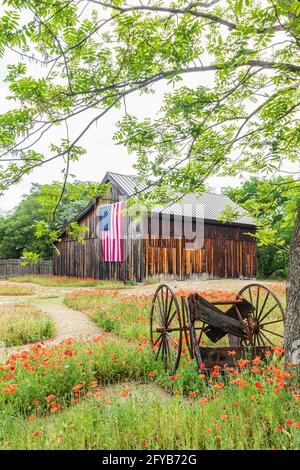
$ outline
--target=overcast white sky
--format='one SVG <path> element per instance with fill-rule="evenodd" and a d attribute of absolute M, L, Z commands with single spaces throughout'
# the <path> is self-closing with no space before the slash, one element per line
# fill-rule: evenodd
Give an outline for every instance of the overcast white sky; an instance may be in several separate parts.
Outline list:
<path fill-rule="evenodd" d="M 76 179 L 100 182 L 107 171 L 119 172 L 126 174 L 135 174 L 132 166 L 136 159 L 134 155 L 129 155 L 125 147 L 116 143 L 112 138 L 115 131 L 115 125 L 122 115 L 122 110 L 113 110 L 90 129 L 78 144 L 86 149 L 87 153 L 77 162 L 71 164 L 70 172 Z M 7 212 L 17 205 L 23 195 L 28 193 L 32 182 L 46 183 L 63 178 L 62 171 L 64 166 L 62 161 L 55 160 L 35 170 L 18 184 L 8 190 L 0 200 L 0 212 Z M 127 111 L 139 117 L 154 117 L 162 102 L 163 93 L 166 89 L 163 84 L 158 84 L 154 95 L 131 96 L 126 102 Z M 6 65 L 18 57 L 13 54 L 9 54 L 0 63 L 0 78 L 1 82 L 0 95 L 0 107 L 2 111 L 11 107 L 12 103 L 7 101 L 9 91 L 2 80 L 5 76 Z M 239 185 L 239 178 L 221 178 L 213 177 L 207 183 L 218 193 L 223 186 L 231 184 Z M 93 112 L 89 112 L 84 118 L 73 119 L 69 126 L 71 140 L 82 130 L 83 124 L 93 117 Z M 41 143 L 38 148 L 47 155 L 49 143 L 59 142 L 62 130 L 57 129 L 48 133 Z M 206 73 L 184 79 L 187 85 L 201 84 L 209 86 L 213 78 L 211 74 Z M 37 66 L 32 65 L 33 75 L 37 75 L 41 72 Z"/>
<path fill-rule="evenodd" d="M 135 161 L 134 155 L 128 155 L 124 146 L 118 145 L 112 140 L 115 129 L 115 124 L 120 118 L 123 112 L 114 110 L 104 117 L 85 134 L 79 144 L 85 148 L 87 152 L 79 161 L 71 165 L 70 172 L 76 179 L 100 182 L 107 171 L 118 172 L 128 174 L 134 174 L 132 166 Z M 64 166 L 62 161 L 55 160 L 35 170 L 18 184 L 8 190 L 0 200 L 0 213 L 9 211 L 15 207 L 21 199 L 23 195 L 28 193 L 32 182 L 47 183 L 63 179 L 62 170 Z M 160 82 L 157 86 L 155 95 L 131 96 L 127 101 L 127 111 L 139 117 L 154 117 L 162 102 L 163 93 L 167 89 Z M 8 53 L 0 62 L 0 109 L 2 113 L 11 107 L 12 103 L 7 101 L 8 91 L 7 87 L 3 80 L 6 74 L 7 64 L 15 62 L 20 59 L 15 53 Z M 230 178 L 211 177 L 207 182 L 215 192 L 219 192 L 222 187 L 230 185 L 237 186 L 241 181 L 242 177 Z M 185 77 L 184 83 L 191 86 L 200 85 L 211 86 L 213 79 L 213 75 L 209 73 L 200 73 L 196 75 L 192 73 L 190 77 Z M 58 129 L 46 135 L 37 149 L 49 155 L 48 147 L 50 142 L 58 144 L 62 132 Z M 69 126 L 71 140 L 82 130 L 84 123 L 93 117 L 93 111 L 84 118 L 80 117 L 72 121 Z M 41 70 L 35 64 L 30 64 L 30 72 L 34 75 L 45 74 L 45 69 Z M 293 169 L 290 164 L 286 164 L 284 170 L 289 171 Z M 4 11 L 0 1 L 0 14 Z"/>

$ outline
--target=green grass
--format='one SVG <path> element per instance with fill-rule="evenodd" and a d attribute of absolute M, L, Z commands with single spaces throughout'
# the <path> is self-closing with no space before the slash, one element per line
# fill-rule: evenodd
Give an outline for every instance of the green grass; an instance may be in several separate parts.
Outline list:
<path fill-rule="evenodd" d="M 190 360 L 187 353 L 183 354 L 180 366 L 176 374 L 172 376 L 162 370 L 161 364 L 155 363 L 149 347 L 148 330 L 149 298 L 132 296 L 121 297 L 117 292 L 97 291 L 74 292 L 66 297 L 66 305 L 84 311 L 108 331 L 92 341 L 84 343 L 66 341 L 56 347 L 34 348 L 29 352 L 9 359 L 4 368 L 0 364 L 0 449 L 227 449 L 300 449 L 300 427 L 299 406 L 300 396 L 297 369 L 291 364 L 285 369 L 280 351 L 265 361 L 258 360 L 237 362 L 235 368 L 227 368 L 222 374 L 216 367 L 210 376 L 205 371 L 199 374 L 194 360 Z"/>
<path fill-rule="evenodd" d="M 24 344 L 31 343 L 51 338 L 55 332 L 55 325 L 51 318 L 35 306 L 28 304 L 7 304 L 0 306 L 0 341 L 4 342 L 6 347 L 23 345 Z"/>
<path fill-rule="evenodd" d="M 30 295 L 34 294 L 34 289 L 30 287 L 24 286 L 17 286 L 13 284 L 2 284 L 4 285 L 0 285 L 0 296 L 17 296 Z"/>
<path fill-rule="evenodd" d="M 123 283 L 116 281 L 109 281 L 93 279 L 62 276 L 35 275 L 34 275 L 29 276 L 23 276 L 11 278 L 11 281 L 15 282 L 32 283 L 47 287 L 102 287 L 106 289 L 120 289 L 126 287 Z"/>
<path fill-rule="evenodd" d="M 249 449 L 253 450 L 272 449 L 299 449 L 300 441 L 299 416 L 289 393 L 270 395 L 257 390 L 253 382 L 249 389 L 227 386 L 219 396 L 214 392 L 209 398 L 198 397 L 188 400 L 178 396 L 163 395 L 158 391 L 147 386 L 128 385 L 110 389 L 101 388 L 100 396 L 90 391 L 91 398 L 80 400 L 70 408 L 62 410 L 49 417 L 40 418 L 33 414 L 27 420 L 16 417 L 3 419 L 0 434 L 0 449 L 7 449 L 179 449 Z"/>

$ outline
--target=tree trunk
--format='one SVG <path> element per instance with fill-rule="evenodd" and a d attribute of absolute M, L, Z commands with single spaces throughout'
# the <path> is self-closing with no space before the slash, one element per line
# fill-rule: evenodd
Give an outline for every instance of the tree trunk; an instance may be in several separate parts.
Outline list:
<path fill-rule="evenodd" d="M 289 269 L 287 284 L 287 302 L 286 315 L 284 340 L 285 352 L 285 357 L 287 361 L 298 362 L 300 361 L 300 202 L 299 202 L 297 211 L 296 224 L 290 250 Z"/>

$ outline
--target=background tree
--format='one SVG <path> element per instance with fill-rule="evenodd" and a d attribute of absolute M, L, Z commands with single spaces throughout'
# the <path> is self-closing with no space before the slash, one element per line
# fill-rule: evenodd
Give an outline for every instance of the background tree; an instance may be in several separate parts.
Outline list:
<path fill-rule="evenodd" d="M 43 259 L 51 259 L 53 252 L 53 244 L 59 236 L 59 233 L 64 226 L 68 226 L 72 220 L 90 201 L 96 195 L 100 195 L 104 187 L 97 184 L 81 182 L 67 183 L 62 196 L 62 182 L 54 182 L 51 184 L 33 184 L 29 195 L 24 196 L 22 200 L 14 210 L 7 214 L 0 216 L 0 257 L 7 258 L 19 258 L 24 257 L 24 253 L 29 258 L 34 253 Z M 77 235 L 80 236 L 81 228 L 77 227 Z M 71 226 L 73 232 L 75 226 Z M 32 259 L 36 259 L 35 255 Z"/>
<path fill-rule="evenodd" d="M 292 0 L 217 0 L 197 1 L 176 0 L 167 3 L 163 1 L 107 0 L 4 0 L 8 7 L 0 22 L 0 52 L 16 51 L 16 57 L 25 59 L 7 66 L 6 83 L 15 106 L 0 117 L 0 157 L 2 162 L 0 190 L 4 190 L 35 168 L 47 162 L 64 159 L 66 176 L 71 161 L 78 159 L 84 151 L 78 145 L 82 136 L 113 107 L 120 108 L 132 93 L 149 93 L 155 91 L 155 84 L 162 82 L 168 89 L 157 118 L 142 120 L 125 112 L 115 138 L 137 154 L 140 178 L 153 190 L 147 196 L 160 202 L 174 194 L 203 190 L 204 180 L 211 175 L 233 175 L 243 172 L 262 173 L 280 169 L 286 160 L 298 160 L 299 143 L 300 69 L 299 49 L 300 41 L 299 2 Z M 291 358 L 292 344 L 300 335 L 299 217 L 292 242 L 288 286 L 288 297 L 285 341 L 287 357 Z M 52 144 L 46 155 L 38 146 L 49 130 L 60 125 L 65 132 L 61 142 Z M 79 118 L 83 128 L 76 137 L 69 139 L 68 124 L 74 117 Z M 36 77 L 27 66 L 25 60 L 30 58 L 44 66 Z M 201 74 L 210 72 L 210 87 L 201 86 Z M 186 77 L 195 76 L 194 85 L 187 85 Z"/>
<path fill-rule="evenodd" d="M 263 278 L 271 276 L 281 278 L 286 278 L 288 271 L 288 256 L 291 240 L 295 225 L 297 204 L 300 199 L 300 189 L 297 181 L 290 177 L 277 176 L 271 179 L 264 179 L 256 177 L 252 177 L 237 188 L 229 187 L 223 188 L 221 191 L 247 210 L 258 221 L 257 239 L 258 237 L 257 267 L 259 276 Z"/>

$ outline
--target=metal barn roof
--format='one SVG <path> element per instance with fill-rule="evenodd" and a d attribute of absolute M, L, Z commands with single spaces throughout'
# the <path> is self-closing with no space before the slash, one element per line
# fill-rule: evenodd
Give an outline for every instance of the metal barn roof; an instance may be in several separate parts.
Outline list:
<path fill-rule="evenodd" d="M 160 212 L 177 215 L 191 216 L 195 215 L 195 207 L 203 208 L 203 214 L 200 216 L 207 220 L 218 221 L 226 206 L 230 206 L 234 210 L 238 210 L 241 216 L 234 220 L 234 224 L 251 225 L 256 225 L 255 220 L 240 206 L 225 195 L 206 192 L 201 194 L 192 193 L 181 197 L 179 194 L 180 201 L 173 203 L 166 207 L 164 206 L 156 206 L 153 208 L 153 212 Z M 107 172 L 102 182 L 103 183 L 110 181 L 121 193 L 124 197 L 130 197 L 143 188 L 137 186 L 136 176 L 130 175 L 125 175 L 111 172 Z"/>

